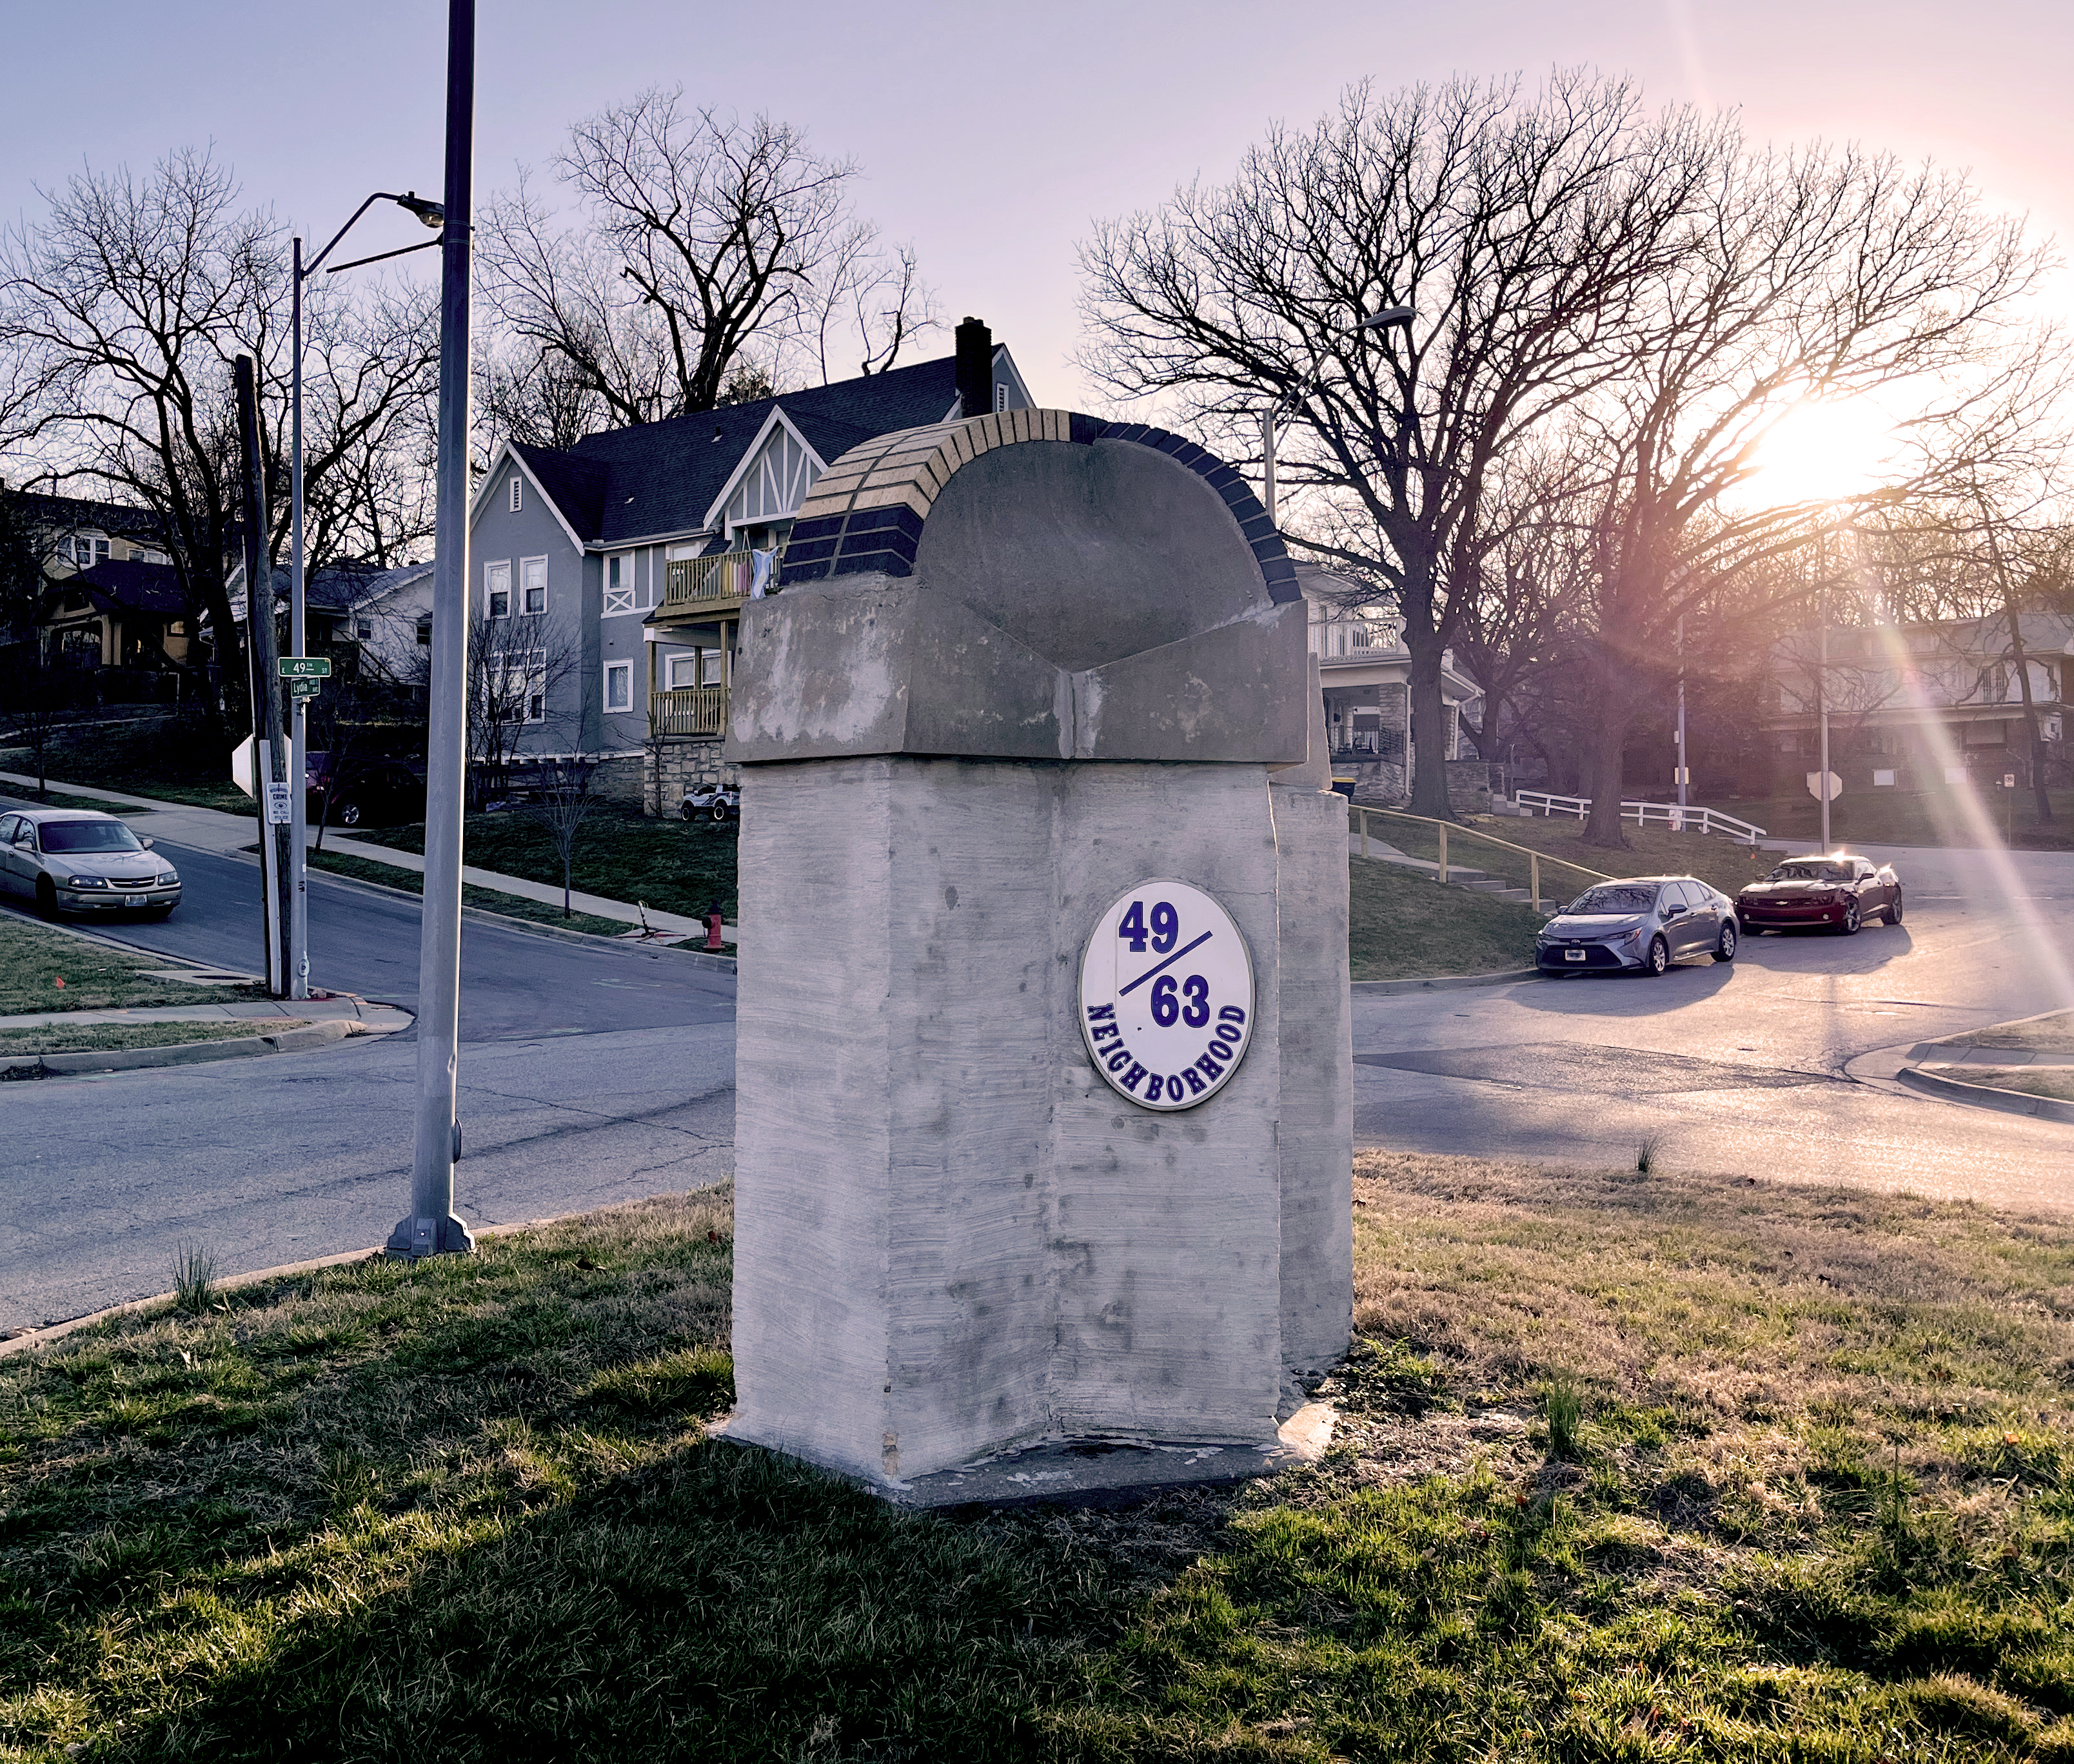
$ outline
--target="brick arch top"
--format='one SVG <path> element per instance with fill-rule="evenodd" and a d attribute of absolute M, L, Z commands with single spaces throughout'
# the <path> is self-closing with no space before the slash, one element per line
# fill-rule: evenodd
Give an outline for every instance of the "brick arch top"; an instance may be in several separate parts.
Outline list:
<path fill-rule="evenodd" d="M 1163 429 L 1055 410 L 1026 410 L 956 420 L 876 437 L 841 455 L 815 484 L 795 521 L 786 549 L 783 571 L 787 581 L 802 582 L 874 571 L 899 577 L 911 574 L 924 521 L 955 472 L 984 452 L 1027 442 L 1048 441 L 1090 446 L 1098 441 L 1124 442 L 1166 454 L 1204 479 L 1222 499 L 1252 550 L 1273 603 L 1286 605 L 1300 599 L 1294 569 L 1279 533 L 1238 471 L 1198 445 Z"/>

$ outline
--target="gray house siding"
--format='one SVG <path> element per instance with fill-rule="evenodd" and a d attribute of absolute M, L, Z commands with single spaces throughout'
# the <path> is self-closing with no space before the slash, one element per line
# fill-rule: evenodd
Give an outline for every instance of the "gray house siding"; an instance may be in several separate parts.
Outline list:
<path fill-rule="evenodd" d="M 590 649 L 585 628 L 588 561 L 534 484 L 520 476 L 520 508 L 510 507 L 510 480 L 514 475 L 507 467 L 477 514 L 471 535 L 470 625 L 489 617 L 491 584 L 501 565 L 506 573 L 514 637 L 538 633 L 534 646 L 548 657 L 567 653 L 577 658 L 560 678 L 550 682 L 544 717 L 524 725 L 515 748 L 520 755 L 569 752 L 582 744 L 585 698 L 583 659 Z M 538 613 L 525 611 L 527 561 L 545 559 L 545 608 Z"/>

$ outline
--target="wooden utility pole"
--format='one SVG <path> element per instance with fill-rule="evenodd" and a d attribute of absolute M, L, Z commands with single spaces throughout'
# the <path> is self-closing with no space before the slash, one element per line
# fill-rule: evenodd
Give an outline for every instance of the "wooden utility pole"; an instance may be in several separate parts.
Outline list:
<path fill-rule="evenodd" d="M 290 979 L 287 942 L 291 906 L 286 892 L 290 872 L 288 794 L 300 782 L 290 777 L 289 755 L 281 710 L 271 569 L 266 542 L 269 530 L 264 460 L 260 440 L 254 362 L 242 353 L 235 359 L 234 373 L 243 466 L 244 554 L 250 667 L 254 727 L 254 797 L 260 808 L 264 937 L 267 989 L 276 999 L 287 996 Z"/>

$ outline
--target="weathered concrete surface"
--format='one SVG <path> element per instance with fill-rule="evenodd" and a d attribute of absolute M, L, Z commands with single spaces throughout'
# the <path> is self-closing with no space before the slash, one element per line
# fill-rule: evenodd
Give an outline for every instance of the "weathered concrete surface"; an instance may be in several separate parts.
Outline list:
<path fill-rule="evenodd" d="M 1303 707 L 1295 687 L 1304 664 L 1304 607 L 1273 602 L 1239 522 L 1205 480 L 1163 455 L 1125 443 L 1035 441 L 982 454 L 951 477 L 923 527 L 912 575 L 857 575 L 797 587 L 746 608 L 725 758 L 742 764 L 876 753 L 1288 765 L 1307 751 Z"/>
<path fill-rule="evenodd" d="M 889 1483 L 1050 1433 L 1130 1433 L 1217 1442 L 1271 1438 L 1282 1373 L 1276 847 L 1264 768 L 1155 765 L 1083 767 L 886 758 L 760 767 L 743 799 L 742 874 L 783 877 L 782 901 L 746 918 L 739 955 L 752 980 L 738 1005 L 735 1354 L 738 1406 L 729 1433 Z M 1253 949 L 1259 994 L 1252 1052 L 1229 1084 L 1203 1107 L 1167 1117 L 1133 1109 L 1106 1086 L 1088 1060 L 1075 1015 L 1080 940 L 1110 901 L 1151 872 L 1186 877 L 1218 895 Z M 1151 872 L 1142 841 L 1120 830 L 1162 830 Z"/>
<path fill-rule="evenodd" d="M 824 549 L 861 544 L 857 567 L 747 608 L 727 754 L 743 764 L 742 1001 L 739 1009 L 734 1351 L 738 1406 L 725 1431 L 903 1490 L 987 1454 L 1064 1436 L 1273 1451 L 1287 1370 L 1336 1358 L 1350 1307 L 1350 1053 L 1345 986 L 1346 815 L 1314 754 L 1301 600 L 1277 603 L 1230 468 L 1128 440 L 1062 439 L 1072 422 L 1047 422 L 966 455 L 954 424 L 915 435 L 907 453 L 830 468 L 845 497 L 878 496 L 867 525 L 830 513 Z M 1215 895 L 1246 939 L 1257 987 L 1247 1057 L 1213 1097 L 1172 1115 L 1138 1108 L 1110 1090 L 1089 1060 L 1077 1018 L 1084 942 L 1120 894 L 1167 876 Z M 1285 999 L 1305 1017 L 1295 1050 L 1280 1046 Z"/>
<path fill-rule="evenodd" d="M 1323 1371 L 1341 1358 L 1350 1338 L 1353 1271 L 1351 1168 L 1353 1105 L 1349 945 L 1349 880 L 1346 800 L 1332 791 L 1316 659 L 1310 659 L 1311 745 L 1307 762 L 1273 775 L 1271 795 L 1278 857 L 1280 1019 L 1281 1325 L 1283 1361 L 1293 1369 Z"/>

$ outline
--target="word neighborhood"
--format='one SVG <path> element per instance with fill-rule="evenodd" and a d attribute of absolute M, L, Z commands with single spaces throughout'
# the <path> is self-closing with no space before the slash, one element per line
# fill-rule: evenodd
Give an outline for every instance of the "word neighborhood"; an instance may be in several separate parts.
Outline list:
<path fill-rule="evenodd" d="M 1250 950 L 1236 924 L 1215 897 L 1186 882 L 1156 878 L 1126 892 L 1108 907 L 1088 941 L 1080 970 L 1081 1028 L 1092 1060 L 1113 1089 L 1142 1107 L 1167 1111 L 1196 1107 L 1217 1092 L 1237 1070 L 1249 1045 L 1254 1010 L 1254 979 Z"/>

